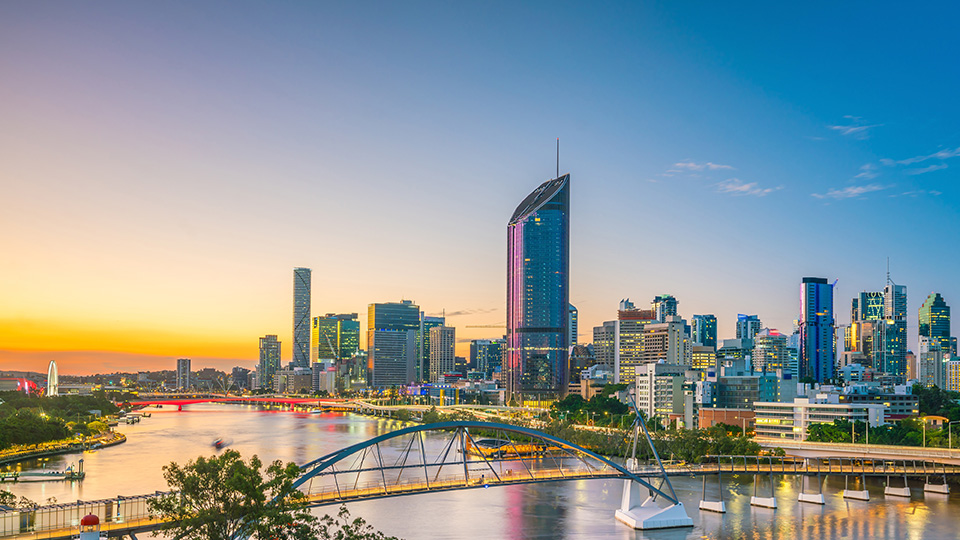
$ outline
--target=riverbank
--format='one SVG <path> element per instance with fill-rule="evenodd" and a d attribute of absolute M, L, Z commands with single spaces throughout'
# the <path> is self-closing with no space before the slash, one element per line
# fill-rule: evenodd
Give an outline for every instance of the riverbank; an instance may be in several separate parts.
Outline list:
<path fill-rule="evenodd" d="M 113 446 L 126 442 L 126 436 L 120 432 L 110 431 L 94 437 L 88 437 L 83 440 L 71 439 L 44 443 L 27 447 L 0 452 L 0 465 L 15 463 L 37 458 L 82 451 L 93 448 L 99 448 Z"/>

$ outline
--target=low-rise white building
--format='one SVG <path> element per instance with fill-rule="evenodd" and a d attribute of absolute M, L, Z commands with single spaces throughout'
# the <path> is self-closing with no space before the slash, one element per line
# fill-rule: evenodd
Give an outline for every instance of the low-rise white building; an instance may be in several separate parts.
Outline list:
<path fill-rule="evenodd" d="M 813 398 L 797 398 L 792 402 L 783 403 L 771 402 L 755 402 L 754 407 L 757 437 L 778 438 L 802 441 L 806 439 L 808 426 L 818 423 L 832 423 L 838 419 L 866 422 L 869 426 L 874 427 L 884 424 L 886 407 L 881 404 L 866 403 L 840 404 L 836 394 L 821 394 Z"/>

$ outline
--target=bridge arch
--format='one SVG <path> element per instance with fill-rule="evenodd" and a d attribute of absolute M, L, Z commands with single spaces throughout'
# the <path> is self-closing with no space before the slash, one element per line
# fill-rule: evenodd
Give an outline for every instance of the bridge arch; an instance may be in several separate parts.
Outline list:
<path fill-rule="evenodd" d="M 346 499 L 339 479 L 357 474 L 352 492 L 356 492 L 361 473 L 380 476 L 384 493 L 370 495 L 381 497 L 436 491 L 441 469 L 454 466 L 463 468 L 463 484 L 438 489 L 460 489 L 480 486 L 475 477 L 471 480 L 469 467 L 474 467 L 474 471 L 488 471 L 490 481 L 484 483 L 483 488 L 489 485 L 570 480 L 601 477 L 630 479 L 649 489 L 654 497 L 661 497 L 673 504 L 680 503 L 675 495 L 648 481 L 651 476 L 660 477 L 659 470 L 642 476 L 613 461 L 576 444 L 534 429 L 506 424 L 474 421 L 450 421 L 412 426 L 380 435 L 322 456 L 301 466 L 302 473 L 292 487 L 299 489 L 318 478 L 333 478 L 337 493 L 336 501 Z M 398 483 L 405 470 L 421 470 L 424 480 L 419 489 L 399 489 L 392 494 L 386 472 L 397 473 Z M 450 439 L 435 461 L 428 461 L 423 442 L 423 433 L 441 431 L 450 434 Z M 383 461 L 382 444 L 406 437 L 410 437 L 392 466 Z M 493 447 L 483 447 L 472 435 L 470 429 L 492 432 L 506 439 L 493 439 Z M 520 464 L 519 475 L 504 479 L 492 464 Z M 532 470 L 531 465 L 552 462 L 557 467 L 546 472 Z M 572 457 L 579 468 L 577 473 L 569 468 L 564 474 L 564 459 L 569 464 Z M 462 458 L 451 461 L 447 460 L 455 444 L 460 444 L 453 456 L 459 453 Z M 431 487 L 430 472 L 435 469 L 435 486 Z M 364 469 L 368 454 L 374 464 Z M 513 437 L 525 439 L 526 443 L 514 442 Z M 419 458 L 410 459 L 415 453 Z"/>

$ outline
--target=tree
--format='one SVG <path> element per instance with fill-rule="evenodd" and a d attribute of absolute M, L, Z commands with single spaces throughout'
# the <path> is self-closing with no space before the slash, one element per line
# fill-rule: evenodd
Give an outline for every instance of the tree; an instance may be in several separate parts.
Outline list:
<path fill-rule="evenodd" d="M 166 528 L 174 530 L 176 540 L 231 540 L 243 538 L 272 540 L 393 540 L 374 530 L 358 517 L 351 521 L 345 507 L 341 508 L 337 519 L 326 516 L 319 520 L 308 511 L 306 495 L 292 487 L 300 472 L 296 464 L 275 461 L 264 470 L 262 463 L 255 454 L 247 464 L 236 450 L 227 450 L 220 455 L 207 458 L 199 457 L 183 466 L 173 463 L 163 467 L 164 477 L 172 491 L 148 502 L 150 508 L 169 523 Z"/>
<path fill-rule="evenodd" d="M 14 494 L 8 491 L 0 490 L 0 507 L 4 506 L 17 509 L 35 508 L 38 504 L 33 501 L 23 496 L 18 497 Z"/>

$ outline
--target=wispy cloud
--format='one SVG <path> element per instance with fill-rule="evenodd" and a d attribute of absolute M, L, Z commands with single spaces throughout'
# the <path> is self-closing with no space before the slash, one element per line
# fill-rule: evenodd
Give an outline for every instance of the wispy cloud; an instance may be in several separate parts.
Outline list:
<path fill-rule="evenodd" d="M 443 316 L 450 317 L 490 313 L 498 310 L 495 308 L 476 308 L 472 309 L 467 309 L 445 312 L 438 312 L 427 314 L 430 316 L 439 317 Z"/>
<path fill-rule="evenodd" d="M 847 115 L 843 117 L 845 122 L 841 124 L 826 126 L 830 129 L 837 131 L 842 135 L 846 136 L 850 136 L 861 140 L 869 138 L 869 130 L 873 128 L 882 126 L 882 124 L 866 124 L 861 117 Z"/>
<path fill-rule="evenodd" d="M 871 163 L 867 163 L 860 167 L 860 172 L 852 178 L 855 180 L 861 180 L 859 179 L 870 180 L 876 178 L 879 174 L 877 171 L 877 166 Z"/>
<path fill-rule="evenodd" d="M 779 190 L 784 186 L 780 186 L 773 188 L 768 188 L 760 187 L 758 183 L 752 182 L 748 183 L 736 178 L 731 178 L 716 184 L 717 192 L 730 194 L 762 197 Z"/>
<path fill-rule="evenodd" d="M 939 164 L 934 164 L 926 167 L 909 169 L 905 170 L 904 172 L 909 175 L 918 175 L 927 173 L 939 170 L 945 169 L 949 166 L 943 162 Z"/>
<path fill-rule="evenodd" d="M 938 151 L 928 155 L 917 156 L 901 160 L 881 159 L 880 162 L 885 166 L 910 165 L 935 159 L 940 160 L 944 160 L 956 157 L 960 157 L 960 147 L 953 149 L 946 149 Z"/>
<path fill-rule="evenodd" d="M 869 184 L 858 186 L 850 186 L 840 189 L 830 189 L 827 193 L 823 194 L 815 193 L 811 196 L 822 199 L 834 199 L 839 200 L 860 197 L 868 193 L 884 190 L 893 186 L 885 186 L 877 184 Z"/>
<path fill-rule="evenodd" d="M 889 195 L 892 197 L 916 197 L 926 195 L 928 195 L 936 197 L 942 195 L 942 192 L 935 190 L 912 190 L 901 193 Z"/>
<path fill-rule="evenodd" d="M 698 171 L 711 170 L 732 170 L 735 168 L 728 165 L 712 163 L 713 162 L 697 163 L 689 160 L 687 161 L 679 162 L 674 164 L 671 170 L 681 171 L 682 170 Z"/>

